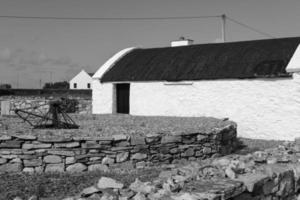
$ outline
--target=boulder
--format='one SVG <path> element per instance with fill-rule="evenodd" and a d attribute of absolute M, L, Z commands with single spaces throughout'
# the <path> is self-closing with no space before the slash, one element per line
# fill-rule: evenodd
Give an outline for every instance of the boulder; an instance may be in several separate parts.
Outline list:
<path fill-rule="evenodd" d="M 72 165 L 71 165 L 66 168 L 66 172 L 67 171 L 72 173 L 85 171 L 87 168 L 84 164 L 80 163 L 76 163 Z"/>
<path fill-rule="evenodd" d="M 65 171 L 64 168 L 65 170 L 65 165 L 62 163 L 58 163 L 60 164 L 47 164 L 45 170 L 45 172 L 61 172 Z"/>
<path fill-rule="evenodd" d="M 112 158 L 108 157 L 104 157 L 102 160 L 102 164 L 105 165 L 109 165 L 114 163 L 116 161 Z"/>
<path fill-rule="evenodd" d="M 0 165 L 0 172 L 20 172 L 22 169 L 22 164 L 20 163 L 5 163 L 7 164 Z"/>
<path fill-rule="evenodd" d="M 129 156 L 129 152 L 120 152 L 122 153 L 118 153 L 116 157 L 116 162 L 123 162 L 127 160 Z"/>
<path fill-rule="evenodd" d="M 151 183 L 149 182 L 142 182 L 138 179 L 136 179 L 135 182 L 132 183 L 129 187 L 131 190 L 137 193 L 148 194 L 154 191 L 155 190 L 155 186 L 151 185 Z"/>
<path fill-rule="evenodd" d="M 93 164 L 88 166 L 88 171 L 98 171 L 109 172 L 110 171 L 107 165 L 99 164 Z"/>
<path fill-rule="evenodd" d="M 95 193 L 98 193 L 100 190 L 97 188 L 93 186 L 86 188 L 81 191 L 80 196 L 83 197 L 88 197 Z"/>
<path fill-rule="evenodd" d="M 131 159 L 136 160 L 142 160 L 147 158 L 147 154 L 137 153 L 135 155 L 134 153 L 131 157 Z"/>
<path fill-rule="evenodd" d="M 101 177 L 98 182 L 97 185 L 98 188 L 101 189 L 109 189 L 107 188 L 116 189 L 121 189 L 125 186 L 122 183 L 111 178 L 105 177 Z"/>
<path fill-rule="evenodd" d="M 60 156 L 54 155 L 49 155 L 44 157 L 44 162 L 47 163 L 54 163 L 52 164 L 57 163 L 61 163 L 62 162 L 62 158 Z"/>

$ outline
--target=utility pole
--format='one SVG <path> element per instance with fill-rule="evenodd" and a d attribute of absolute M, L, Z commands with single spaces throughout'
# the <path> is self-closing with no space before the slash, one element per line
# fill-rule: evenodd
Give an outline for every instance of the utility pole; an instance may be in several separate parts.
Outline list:
<path fill-rule="evenodd" d="M 221 14 L 222 24 L 222 42 L 226 42 L 226 16 L 224 13 L 222 16 Z"/>

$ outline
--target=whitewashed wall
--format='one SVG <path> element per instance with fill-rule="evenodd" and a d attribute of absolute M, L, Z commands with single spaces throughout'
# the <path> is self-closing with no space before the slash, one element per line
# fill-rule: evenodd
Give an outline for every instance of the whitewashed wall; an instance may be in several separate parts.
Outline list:
<path fill-rule="evenodd" d="M 70 89 L 88 89 L 92 89 L 92 79 L 93 81 L 92 77 L 89 76 L 88 73 L 87 73 L 83 70 L 78 74 L 71 80 L 70 79 L 69 85 L 70 83 Z M 87 85 L 89 83 L 91 84 L 91 88 L 88 88 Z M 77 85 L 77 86 L 78 87 L 74 88 L 74 83 L 78 84 Z"/>
<path fill-rule="evenodd" d="M 93 114 L 111 114 L 113 111 L 113 95 L 114 95 L 113 84 L 101 84 L 99 80 L 98 79 L 94 79 L 92 83 L 93 87 L 92 94 L 92 110 Z"/>
<path fill-rule="evenodd" d="M 168 116 L 210 116 L 218 118 L 228 117 L 238 123 L 238 132 L 239 136 L 251 138 L 268 139 L 293 140 L 296 137 L 300 137 L 300 75 L 294 75 L 294 79 L 289 78 L 283 79 L 269 79 L 225 80 L 201 81 L 194 82 L 192 85 L 166 85 L 160 82 L 152 83 L 132 83 L 130 90 L 130 113 L 133 115 L 146 115 L 153 116 L 157 115 Z"/>

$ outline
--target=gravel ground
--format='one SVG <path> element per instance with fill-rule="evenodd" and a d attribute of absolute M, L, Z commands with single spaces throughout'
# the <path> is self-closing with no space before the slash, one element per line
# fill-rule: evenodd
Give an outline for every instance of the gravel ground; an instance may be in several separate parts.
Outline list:
<path fill-rule="evenodd" d="M 234 122 L 208 117 L 149 117 L 141 116 L 119 115 L 77 115 L 73 114 L 71 116 L 80 127 L 77 131 L 76 129 L 70 130 L 50 130 L 32 129 L 28 124 L 23 122 L 22 120 L 15 116 L 11 117 L 0 117 L 0 130 L 1 134 L 6 134 L 10 135 L 17 134 L 26 134 L 37 135 L 41 134 L 54 135 L 60 135 L 65 134 L 75 136 L 110 136 L 116 134 L 139 135 L 145 135 L 149 133 L 159 133 L 166 134 L 179 133 L 208 132 L 215 128 L 223 127 Z"/>

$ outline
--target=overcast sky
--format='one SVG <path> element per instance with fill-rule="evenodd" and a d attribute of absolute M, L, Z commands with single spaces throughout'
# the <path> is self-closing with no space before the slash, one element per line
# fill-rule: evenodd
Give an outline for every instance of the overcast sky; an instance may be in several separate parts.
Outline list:
<path fill-rule="evenodd" d="M 8 19 L 0 18 L 0 83 L 11 83 L 13 87 L 26 88 L 40 88 L 40 78 L 43 82 L 69 80 L 82 69 L 93 73 L 113 54 L 124 48 L 134 46 L 147 48 L 154 47 L 169 46 L 170 41 L 183 36 L 193 39 L 197 43 L 209 43 L 217 41 L 221 38 L 221 19 L 207 19 L 178 20 L 166 21 L 132 21 L 128 22 L 120 21 L 67 21 L 20 19 Z M 300 0 L 294 0 L 0 0 L 0 15 L 36 16 L 49 17 L 154 17 L 170 17 L 216 15 L 225 14 L 233 18 L 277 37 L 287 37 L 300 36 Z M 227 37 L 229 41 L 263 39 L 267 37 L 227 21 Z"/>

